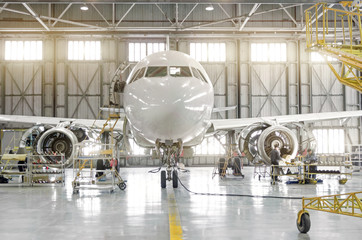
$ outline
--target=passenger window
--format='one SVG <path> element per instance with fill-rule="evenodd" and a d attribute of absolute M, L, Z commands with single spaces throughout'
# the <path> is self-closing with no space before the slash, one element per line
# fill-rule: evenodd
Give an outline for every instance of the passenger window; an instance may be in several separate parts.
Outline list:
<path fill-rule="evenodd" d="M 171 66 L 170 69 L 170 76 L 177 77 L 192 77 L 191 72 L 189 67 L 185 66 Z"/>
<path fill-rule="evenodd" d="M 162 77 L 167 76 L 167 67 L 148 67 L 148 69 L 147 69 L 145 77 Z"/>
<path fill-rule="evenodd" d="M 192 68 L 192 70 L 194 77 L 195 77 L 207 83 L 207 81 L 200 71 L 194 68 Z"/>

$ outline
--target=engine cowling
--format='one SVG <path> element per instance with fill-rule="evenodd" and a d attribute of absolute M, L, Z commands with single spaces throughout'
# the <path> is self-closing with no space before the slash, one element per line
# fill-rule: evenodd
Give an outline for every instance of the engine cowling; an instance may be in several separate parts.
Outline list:
<path fill-rule="evenodd" d="M 70 130 L 63 127 L 55 127 L 51 129 L 42 133 L 38 138 L 36 142 L 36 153 L 43 156 L 44 159 L 55 163 L 54 157 L 50 156 L 44 156 L 45 155 L 52 155 L 54 152 L 64 154 L 66 162 L 70 163 L 74 154 L 74 145 L 78 143 L 77 136 Z"/>
<path fill-rule="evenodd" d="M 293 131 L 288 128 L 284 126 L 273 126 L 266 124 L 257 124 L 249 127 L 242 132 L 239 144 L 249 161 L 256 162 L 262 161 L 266 164 L 271 165 L 270 153 L 273 148 L 274 144 L 278 143 L 280 147 L 281 157 L 289 155 L 293 158 L 296 156 L 298 149 L 298 141 L 296 136 Z"/>

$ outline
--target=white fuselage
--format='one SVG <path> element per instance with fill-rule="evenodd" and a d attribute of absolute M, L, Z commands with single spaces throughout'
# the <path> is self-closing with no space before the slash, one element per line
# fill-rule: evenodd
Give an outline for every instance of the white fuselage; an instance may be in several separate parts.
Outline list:
<path fill-rule="evenodd" d="M 127 80 L 126 86 L 124 90 L 124 109 L 131 128 L 132 133 L 138 143 L 142 146 L 147 147 L 154 146 L 156 140 L 163 142 L 168 141 L 177 142 L 181 140 L 184 146 L 192 146 L 200 143 L 206 131 L 209 127 L 213 104 L 214 97 L 212 84 L 203 67 L 195 60 L 183 53 L 175 51 L 166 51 L 150 55 L 142 60 L 135 66 Z"/>

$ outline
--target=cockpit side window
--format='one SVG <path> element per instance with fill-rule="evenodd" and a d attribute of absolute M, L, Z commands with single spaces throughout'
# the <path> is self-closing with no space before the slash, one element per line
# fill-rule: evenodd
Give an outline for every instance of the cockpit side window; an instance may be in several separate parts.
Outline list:
<path fill-rule="evenodd" d="M 145 67 L 143 68 L 142 68 L 136 71 L 136 72 L 133 76 L 130 82 L 131 83 L 143 77 L 146 69 Z"/>
<path fill-rule="evenodd" d="M 148 69 L 147 69 L 145 77 L 163 77 L 167 76 L 167 67 L 165 66 L 160 66 L 158 67 L 148 67 Z"/>
<path fill-rule="evenodd" d="M 130 81 L 131 84 L 133 81 L 134 81 L 138 74 L 140 70 L 140 69 L 136 71 L 133 75 Z"/>
<path fill-rule="evenodd" d="M 189 67 L 187 66 L 170 66 L 170 76 L 175 77 L 192 77 L 192 75 Z"/>
<path fill-rule="evenodd" d="M 192 67 L 192 71 L 194 76 L 195 77 L 207 83 L 207 80 L 206 79 L 201 72 L 197 69 Z"/>

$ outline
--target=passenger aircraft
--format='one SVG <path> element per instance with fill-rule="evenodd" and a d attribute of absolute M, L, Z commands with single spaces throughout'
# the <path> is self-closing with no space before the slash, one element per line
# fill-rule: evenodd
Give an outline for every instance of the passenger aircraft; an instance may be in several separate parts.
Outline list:
<path fill-rule="evenodd" d="M 126 82 L 123 98 L 125 115 L 124 121 L 119 121 L 115 129 L 127 134 L 126 128 L 130 130 L 131 134 L 137 143 L 143 147 L 156 149 L 166 169 L 161 172 L 161 188 L 166 187 L 166 181 L 173 181 L 173 187 L 177 187 L 177 171 L 173 170 L 182 151 L 193 146 L 200 144 L 206 135 L 219 134 L 228 134 L 228 157 L 241 154 L 237 147 L 244 151 L 247 157 L 253 160 L 259 159 L 270 165 L 269 154 L 274 144 L 279 143 L 282 154 L 290 155 L 292 159 L 296 156 L 299 146 L 296 135 L 288 126 L 292 124 L 339 119 L 362 116 L 362 110 L 356 111 L 321 113 L 240 119 L 211 119 L 212 112 L 221 111 L 229 109 L 214 109 L 214 95 L 212 83 L 202 65 L 188 55 L 177 51 L 165 51 L 152 54 L 148 56 L 135 65 Z M 74 144 L 93 137 L 95 129 L 101 129 L 106 120 L 54 118 L 31 116 L 0 115 L 0 122 L 16 122 L 37 124 L 24 134 L 20 145 L 24 146 L 29 136 L 35 135 L 36 139 L 34 148 L 38 154 L 45 154 L 49 151 L 55 151 L 64 153 L 67 159 L 71 159 L 74 153 Z"/>

